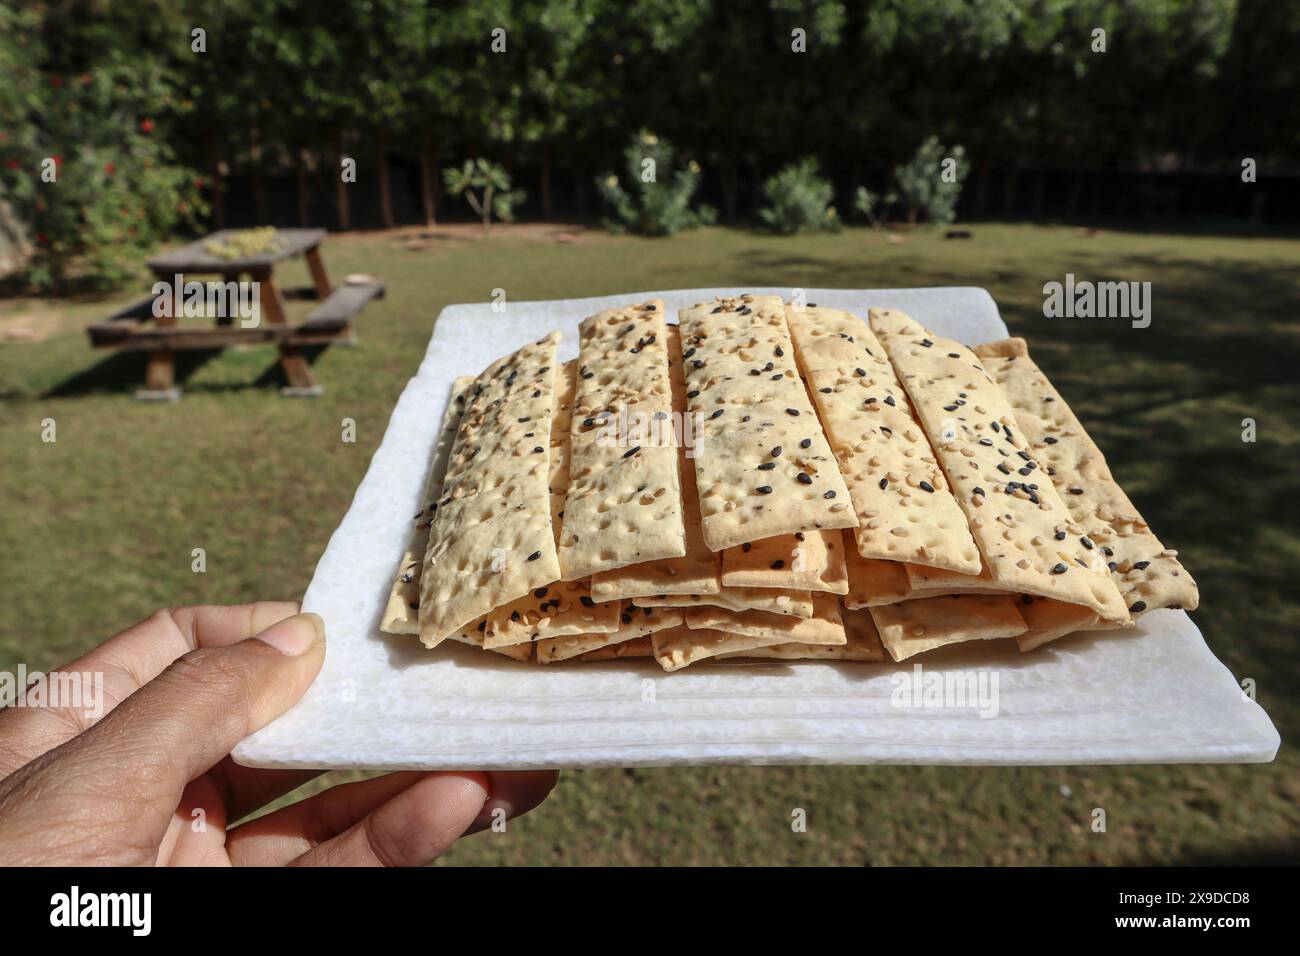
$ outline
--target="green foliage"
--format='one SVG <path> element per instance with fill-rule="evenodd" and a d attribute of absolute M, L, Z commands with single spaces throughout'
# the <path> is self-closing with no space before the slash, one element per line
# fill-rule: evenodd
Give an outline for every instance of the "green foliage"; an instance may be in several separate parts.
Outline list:
<path fill-rule="evenodd" d="M 643 129 L 624 151 L 625 168 L 629 185 L 625 188 L 617 176 L 611 173 L 597 179 L 597 187 L 602 197 L 612 210 L 614 218 L 605 220 L 605 228 L 612 232 L 628 231 L 649 236 L 672 236 L 681 231 L 712 223 L 716 217 L 714 211 L 705 205 L 692 210 L 691 201 L 699 185 L 700 167 L 691 159 L 684 168 L 672 170 L 674 152 L 671 143 Z"/>
<path fill-rule="evenodd" d="M 760 219 L 774 232 L 787 235 L 804 232 L 829 232 L 838 230 L 842 225 L 832 203 L 834 190 L 832 184 L 822 177 L 816 159 L 810 157 L 786 167 L 763 184 L 764 195 L 769 205 L 760 210 Z"/>
<path fill-rule="evenodd" d="M 117 27 L 68 13 L 69 21 L 52 30 L 50 22 L 0 8 L 0 60 L 13 85 L 0 85 L 0 193 L 27 228 L 33 246 L 24 278 L 38 290 L 63 290 L 73 286 L 103 289 L 120 287 L 134 275 L 141 261 L 178 227 L 204 213 L 196 173 L 177 162 L 170 146 L 158 135 L 153 110 L 172 108 L 172 90 L 156 60 L 133 61 L 119 48 L 96 46 L 100 29 L 117 38 Z M 47 67 L 62 46 L 77 52 L 60 61 L 78 71 L 66 74 Z"/>
<path fill-rule="evenodd" d="M 947 150 L 935 136 L 930 136 L 919 147 L 910 162 L 895 168 L 894 174 L 901 200 L 908 209 L 910 219 L 914 221 L 918 212 L 923 212 L 928 220 L 939 225 L 946 225 L 954 221 L 956 204 L 969 169 L 965 161 L 965 151 L 960 145 Z"/>
<path fill-rule="evenodd" d="M 864 186 L 858 186 L 855 192 L 854 209 L 874 226 L 880 225 L 878 214 L 881 208 L 879 194 L 873 193 Z"/>
<path fill-rule="evenodd" d="M 511 178 L 502 166 L 487 159 L 479 158 L 466 161 L 462 167 L 447 169 L 444 173 L 444 181 L 449 192 L 455 196 L 464 196 L 475 213 L 481 219 L 485 234 L 490 232 L 493 217 L 505 222 L 512 221 L 514 208 L 524 199 L 523 190 L 511 190 Z"/>

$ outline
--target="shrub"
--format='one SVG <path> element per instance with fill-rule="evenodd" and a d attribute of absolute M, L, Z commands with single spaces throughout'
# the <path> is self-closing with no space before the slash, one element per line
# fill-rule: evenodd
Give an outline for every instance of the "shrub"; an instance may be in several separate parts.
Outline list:
<path fill-rule="evenodd" d="M 921 144 L 913 158 L 905 165 L 896 167 L 894 174 L 901 200 L 907 206 L 909 219 L 914 222 L 918 211 L 923 213 L 928 220 L 939 225 L 947 225 L 954 221 L 956 204 L 969 168 L 964 162 L 965 152 L 960 145 L 947 150 L 934 135 Z"/>
<path fill-rule="evenodd" d="M 833 205 L 833 186 L 821 176 L 817 161 L 810 157 L 797 163 L 789 165 L 764 183 L 763 191 L 769 205 L 760 210 L 760 218 L 772 231 L 782 234 L 791 234 L 814 231 L 836 231 L 842 226 Z"/>
<path fill-rule="evenodd" d="M 491 222 L 494 217 L 503 222 L 513 221 L 515 207 L 524 199 L 525 193 L 521 190 L 511 190 L 511 178 L 502 166 L 489 160 L 478 158 L 466 161 L 461 168 L 448 168 L 443 175 L 448 192 L 457 196 L 463 195 L 475 213 L 480 217 L 485 234 L 490 234 Z"/>
<path fill-rule="evenodd" d="M 40 291 L 62 291 L 73 285 L 102 289 L 117 288 L 135 277 L 140 262 L 181 223 L 194 223 L 205 211 L 196 172 L 177 163 L 169 146 L 154 131 L 154 120 L 143 110 L 153 90 L 126 66 L 103 66 L 75 77 L 36 73 L 33 67 L 19 63 L 12 72 L 28 80 L 26 96 L 0 98 L 0 192 L 25 228 L 33 243 L 24 278 Z"/>
<path fill-rule="evenodd" d="M 607 173 L 596 181 L 597 188 L 614 215 L 604 221 L 605 228 L 614 233 L 627 231 L 650 236 L 671 236 L 681 231 L 715 222 L 715 211 L 705 205 L 692 210 L 691 201 L 699 186 L 700 168 L 694 161 L 688 162 L 684 169 L 672 170 L 673 149 L 670 143 L 647 131 L 641 131 L 624 152 L 628 184 L 626 189 L 615 174 Z"/>

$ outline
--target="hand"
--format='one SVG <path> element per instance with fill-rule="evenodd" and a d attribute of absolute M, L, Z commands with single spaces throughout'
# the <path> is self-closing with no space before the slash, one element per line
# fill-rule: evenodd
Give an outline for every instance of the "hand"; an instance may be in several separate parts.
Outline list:
<path fill-rule="evenodd" d="M 341 785 L 237 827 L 236 821 L 315 777 L 320 771 L 273 771 L 237 766 L 228 755 L 234 744 L 287 710 L 306 691 L 324 662 L 324 623 L 315 614 L 300 614 L 296 604 L 265 602 L 243 606 L 182 608 L 158 612 L 62 669 L 64 673 L 103 674 L 103 702 L 94 716 L 83 707 L 12 707 L 0 712 L 0 865 L 425 865 L 463 836 L 491 826 L 496 809 L 518 816 L 540 803 L 555 784 L 556 772 L 407 772 Z"/>

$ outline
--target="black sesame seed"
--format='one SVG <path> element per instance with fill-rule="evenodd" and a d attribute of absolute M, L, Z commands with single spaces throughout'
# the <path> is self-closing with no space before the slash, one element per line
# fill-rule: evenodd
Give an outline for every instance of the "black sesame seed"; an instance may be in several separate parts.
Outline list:
<path fill-rule="evenodd" d="M 801 472 L 797 474 L 797 479 L 801 484 L 809 485 L 813 483 L 812 477 L 806 473 Z"/>
<path fill-rule="evenodd" d="M 534 597 L 538 598 L 542 598 L 546 596 L 548 592 L 548 587 L 540 587 L 534 591 Z"/>
<path fill-rule="evenodd" d="M 584 595 L 579 598 L 582 604 L 587 607 L 594 607 L 596 602 L 589 596 Z"/>
<path fill-rule="evenodd" d="M 925 347 L 933 347 L 933 342 L 927 338 L 922 340 L 920 344 Z"/>
<path fill-rule="evenodd" d="M 812 442 L 810 438 L 806 438 L 800 441 L 800 448 L 805 449 L 809 448 L 811 446 Z"/>
<path fill-rule="evenodd" d="M 833 389 L 829 387 L 824 387 L 818 390 L 822 393 L 827 394 L 832 393 Z"/>
<path fill-rule="evenodd" d="M 742 544 L 742 548 L 743 552 L 747 553 L 751 550 L 752 544 L 747 542 Z"/>
<path fill-rule="evenodd" d="M 833 490 L 828 490 L 823 494 L 823 498 L 828 499 L 832 499 L 836 497 L 836 492 Z"/>
<path fill-rule="evenodd" d="M 520 615 L 517 610 L 512 612 L 510 618 L 512 622 L 518 622 L 520 619 Z"/>
<path fill-rule="evenodd" d="M 773 561 L 771 565 L 771 569 L 776 570 L 783 569 L 785 561 L 778 559 Z"/>
<path fill-rule="evenodd" d="M 636 454 L 641 450 L 641 446 L 634 446 L 624 453 L 622 457 L 626 458 L 630 457 Z"/>
<path fill-rule="evenodd" d="M 1054 535 L 1055 540 L 1064 540 L 1066 537 L 1066 533 L 1063 531 L 1057 531 Z"/>
<path fill-rule="evenodd" d="M 884 399 L 884 403 L 892 407 L 896 406 L 896 402 L 892 396 L 888 396 Z"/>
<path fill-rule="evenodd" d="M 719 408 L 714 411 L 710 416 L 711 419 L 715 419 L 719 417 L 724 413 L 725 409 Z"/>
<path fill-rule="evenodd" d="M 1084 489 L 1077 487 L 1072 487 L 1068 489 L 1070 494 L 1075 495 L 1080 495 L 1084 494 Z"/>
<path fill-rule="evenodd" d="M 759 470 L 770 470 L 775 468 L 775 462 L 765 462 L 757 466 Z"/>
<path fill-rule="evenodd" d="M 859 377 L 865 377 L 867 373 L 863 368 L 857 367 L 855 370 L 855 374 Z"/>
<path fill-rule="evenodd" d="M 1057 563 L 1051 570 L 1051 574 L 1063 574 L 1068 570 L 1068 566 L 1063 563 Z"/>
<path fill-rule="evenodd" d="M 542 453 L 545 449 L 541 446 L 536 446 L 532 449 L 534 453 Z"/>
<path fill-rule="evenodd" d="M 1056 444 L 1058 440 L 1054 437 L 1048 436 L 1043 439 L 1046 444 L 1052 445 Z"/>
<path fill-rule="evenodd" d="M 1139 600 L 1132 605 L 1129 609 L 1131 613 L 1139 613 L 1146 610 L 1147 604 L 1143 601 Z"/>
<path fill-rule="evenodd" d="M 529 561 L 533 561 L 538 560 L 541 556 L 541 551 L 535 551 L 526 559 Z"/>
<path fill-rule="evenodd" d="M 1080 540 L 1084 547 L 1090 550 L 1094 548 L 1094 544 L 1088 537 L 1084 536 Z"/>
<path fill-rule="evenodd" d="M 930 493 L 934 493 L 934 488 L 929 482 L 925 481 L 919 481 L 919 487 L 923 490 Z"/>
<path fill-rule="evenodd" d="M 797 416 L 801 413 L 797 409 L 791 408 L 786 408 L 785 410 L 788 415 Z"/>
<path fill-rule="evenodd" d="M 973 493 L 987 498 L 986 492 L 980 487 L 977 486 L 973 488 Z"/>
<path fill-rule="evenodd" d="M 1133 568 L 1136 570 L 1144 570 L 1150 565 L 1150 561 L 1141 561 L 1133 563 Z"/>
<path fill-rule="evenodd" d="M 773 447 L 770 453 L 771 457 L 776 458 L 781 456 L 783 450 L 782 446 L 778 445 Z"/>
<path fill-rule="evenodd" d="M 765 495 L 769 494 L 773 491 L 771 486 L 763 485 L 764 486 L 759 486 L 755 489 L 758 494 Z"/>
<path fill-rule="evenodd" d="M 692 390 L 687 392 L 687 398 L 696 398 L 700 394 L 698 390 Z"/>

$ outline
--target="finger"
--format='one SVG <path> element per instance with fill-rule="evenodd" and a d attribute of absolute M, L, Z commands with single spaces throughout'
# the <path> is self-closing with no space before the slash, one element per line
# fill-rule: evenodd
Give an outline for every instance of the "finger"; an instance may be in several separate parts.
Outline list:
<path fill-rule="evenodd" d="M 441 772 L 427 775 L 374 810 L 339 835 L 314 847 L 292 861 L 293 866 L 422 866 L 434 860 L 449 848 L 475 820 L 488 795 L 486 775 L 470 772 Z"/>
<path fill-rule="evenodd" d="M 299 699 L 318 672 L 324 657 L 324 623 L 314 614 L 300 614 L 276 624 L 254 638 L 223 647 L 201 648 L 184 655 L 89 730 L 28 764 L 0 785 L 0 808 L 39 805 L 42 817 L 84 814 L 87 797 L 95 800 L 97 827 L 123 827 L 148 839 L 155 848 L 187 783 L 224 758 L 239 740 L 273 720 Z"/>
<path fill-rule="evenodd" d="M 230 757 L 225 757 L 208 774 L 219 794 L 232 824 L 322 774 L 321 770 L 284 770 L 246 767 L 235 763 Z"/>
<path fill-rule="evenodd" d="M 489 796 L 478 816 L 468 830 L 467 834 L 477 833 L 503 820 L 516 818 L 528 812 L 545 800 L 558 781 L 558 771 L 495 771 L 487 773 L 489 784 Z"/>
<path fill-rule="evenodd" d="M 201 647 L 222 647 L 244 640 L 297 613 L 298 605 L 290 602 L 263 602 L 233 606 L 205 606 L 162 610 L 117 635 L 52 674 L 79 678 L 82 699 L 58 706 L 12 707 L 0 712 L 0 780 L 24 764 L 66 742 L 89 727 L 184 654 Z M 52 679 L 47 686 L 58 686 Z"/>
<path fill-rule="evenodd" d="M 398 772 L 360 781 L 335 786 L 321 793 L 229 830 L 227 845 L 234 865 L 284 865 L 316 846 L 341 834 L 398 794 L 431 775 L 421 772 Z"/>

